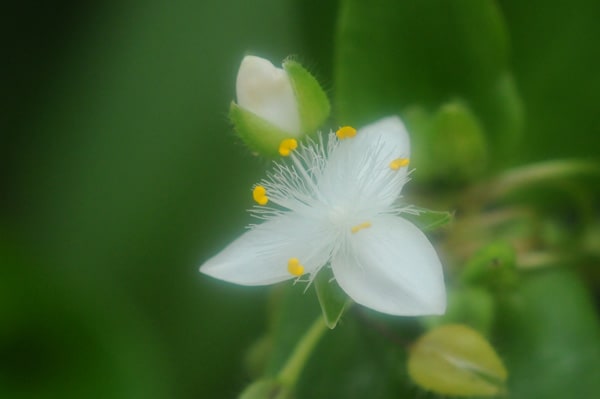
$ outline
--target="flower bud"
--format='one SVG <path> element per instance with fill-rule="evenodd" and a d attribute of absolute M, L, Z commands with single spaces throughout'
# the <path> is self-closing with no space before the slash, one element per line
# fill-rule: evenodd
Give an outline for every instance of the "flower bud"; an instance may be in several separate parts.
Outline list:
<path fill-rule="evenodd" d="M 283 68 L 277 68 L 268 60 L 254 56 L 246 56 L 242 61 L 238 73 L 236 85 L 237 103 L 231 102 L 230 117 L 238 134 L 251 149 L 262 155 L 270 157 L 277 156 L 279 146 L 283 140 L 292 138 L 297 139 L 314 134 L 330 113 L 329 102 L 324 92 L 314 77 L 295 61 L 287 60 L 283 63 Z"/>
<path fill-rule="evenodd" d="M 467 105 L 458 100 L 442 104 L 435 112 L 431 113 L 420 107 L 411 107 L 405 111 L 405 117 L 409 130 L 413 132 L 415 160 L 414 166 L 418 171 L 419 179 L 434 182 L 444 182 L 452 184 L 463 184 L 479 178 L 487 170 L 489 157 L 486 136 L 486 132 L 476 116 Z"/>

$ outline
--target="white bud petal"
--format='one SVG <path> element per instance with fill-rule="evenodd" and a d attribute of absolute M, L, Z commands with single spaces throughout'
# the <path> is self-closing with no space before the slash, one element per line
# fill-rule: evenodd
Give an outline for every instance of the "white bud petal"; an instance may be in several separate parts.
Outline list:
<path fill-rule="evenodd" d="M 276 68 L 270 61 L 256 56 L 246 56 L 242 61 L 238 72 L 236 88 L 238 105 L 266 120 L 270 123 L 284 130 L 293 137 L 299 136 L 301 128 L 298 105 L 290 79 L 286 71 L 280 68 Z"/>

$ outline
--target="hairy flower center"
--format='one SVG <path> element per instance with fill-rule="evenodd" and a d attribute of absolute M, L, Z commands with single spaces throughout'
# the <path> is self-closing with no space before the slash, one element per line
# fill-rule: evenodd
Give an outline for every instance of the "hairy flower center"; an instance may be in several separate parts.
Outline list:
<path fill-rule="evenodd" d="M 364 229 L 371 228 L 372 224 L 369 220 L 361 219 L 363 220 L 357 219 L 356 213 L 352 210 L 346 207 L 340 206 L 334 206 L 329 210 L 328 217 L 329 220 L 334 229 L 340 232 L 347 232 L 356 233 Z"/>
<path fill-rule="evenodd" d="M 348 217 L 350 213 L 345 207 L 337 206 L 333 206 L 329 211 L 328 216 L 330 223 L 336 228 L 343 228 L 349 224 Z"/>

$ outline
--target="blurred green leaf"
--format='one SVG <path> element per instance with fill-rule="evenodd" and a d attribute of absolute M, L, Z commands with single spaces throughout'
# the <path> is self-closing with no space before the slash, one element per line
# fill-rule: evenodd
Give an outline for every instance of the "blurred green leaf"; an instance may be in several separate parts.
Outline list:
<path fill-rule="evenodd" d="M 515 294 L 504 298 L 499 304 L 497 332 L 498 350 L 502 355 L 511 373 L 509 384 L 510 397 L 516 399 L 544 398 L 552 399 L 596 397 L 600 389 L 600 338 L 600 323 L 592 301 L 583 284 L 573 272 L 561 267 L 530 274 L 528 279 L 523 279 L 522 285 Z"/>
<path fill-rule="evenodd" d="M 448 324 L 464 324 L 473 328 L 486 336 L 488 336 L 492 328 L 494 320 L 495 306 L 494 298 L 490 292 L 482 288 L 476 287 L 464 287 L 457 289 L 450 289 L 448 293 L 448 301 L 446 313 L 440 316 L 431 316 L 422 318 L 423 324 L 430 329 Z"/>
<path fill-rule="evenodd" d="M 323 267 L 316 276 L 313 282 L 325 321 L 328 327 L 331 329 L 335 328 L 347 306 L 349 306 L 350 300 L 334 279 L 333 273 L 330 267 Z"/>
<path fill-rule="evenodd" d="M 460 276 L 462 282 L 471 285 L 477 285 L 495 289 L 503 289 L 514 288 L 518 278 L 515 262 L 516 262 L 516 254 L 513 246 L 505 241 L 498 241 L 489 244 L 483 247 L 470 258 L 462 270 Z"/>
<path fill-rule="evenodd" d="M 497 2 L 506 18 L 512 41 L 512 67 L 527 113 L 526 125 L 521 150 L 514 155 L 520 155 L 521 161 L 545 160 L 555 158 L 585 157 L 599 159 L 598 134 L 600 130 L 598 107 L 600 103 L 600 74 L 596 72 L 600 61 L 600 53 L 597 49 L 600 38 L 600 2 L 593 0 L 552 1 L 542 0 L 503 0 Z"/>
<path fill-rule="evenodd" d="M 275 380 L 266 379 L 264 380 L 260 380 L 253 383 L 249 386 L 240 394 L 239 399 L 288 399 L 293 397 L 289 389 L 288 389 L 279 382 Z"/>
<path fill-rule="evenodd" d="M 426 389 L 443 395 L 462 396 L 493 396 L 503 393 L 507 372 L 502 362 L 492 347 L 483 336 L 471 328 L 461 324 L 452 324 L 442 326 L 430 331 L 420 338 L 411 348 L 408 363 L 409 374 L 416 383 Z"/>
<path fill-rule="evenodd" d="M 492 161 L 500 165 L 511 162 L 510 155 L 518 138 L 521 121 L 521 105 L 508 70 L 508 37 L 501 14 L 493 1 L 474 0 L 452 1 L 410 1 L 379 0 L 371 2 L 356 0 L 342 1 L 338 28 L 335 64 L 336 106 L 340 123 L 361 126 L 381 116 L 398 113 L 404 108 L 415 105 L 433 109 L 453 98 L 464 100 L 482 122 L 494 152 Z"/>

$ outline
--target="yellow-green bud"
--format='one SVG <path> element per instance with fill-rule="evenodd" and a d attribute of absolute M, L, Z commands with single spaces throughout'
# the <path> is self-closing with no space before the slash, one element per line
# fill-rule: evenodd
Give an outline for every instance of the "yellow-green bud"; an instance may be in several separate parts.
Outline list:
<path fill-rule="evenodd" d="M 502 362 L 492 347 L 481 334 L 467 326 L 458 324 L 441 326 L 426 333 L 411 347 L 408 362 L 408 372 L 413 381 L 423 388 L 443 395 L 456 396 L 494 396 L 504 392 L 507 372 Z"/>

